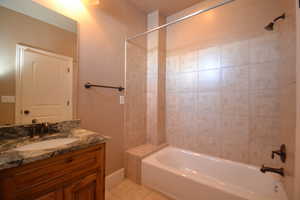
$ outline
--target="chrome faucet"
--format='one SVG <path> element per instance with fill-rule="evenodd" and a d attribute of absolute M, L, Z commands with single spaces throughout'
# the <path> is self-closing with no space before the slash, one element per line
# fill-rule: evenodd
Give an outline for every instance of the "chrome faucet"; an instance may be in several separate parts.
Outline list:
<path fill-rule="evenodd" d="M 285 168 L 274 168 L 266 167 L 263 165 L 260 171 L 263 173 L 269 172 L 276 173 L 284 177 L 285 176 L 284 169 Z"/>

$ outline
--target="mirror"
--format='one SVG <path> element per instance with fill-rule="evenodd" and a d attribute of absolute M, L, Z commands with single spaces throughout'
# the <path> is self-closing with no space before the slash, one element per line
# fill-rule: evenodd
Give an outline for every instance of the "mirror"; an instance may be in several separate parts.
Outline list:
<path fill-rule="evenodd" d="M 75 98 L 74 91 L 76 91 L 77 66 L 77 22 L 42 6 L 30 0 L 0 0 L 0 126 L 19 124 L 27 124 L 43 122 L 54 122 L 74 119 Z"/>

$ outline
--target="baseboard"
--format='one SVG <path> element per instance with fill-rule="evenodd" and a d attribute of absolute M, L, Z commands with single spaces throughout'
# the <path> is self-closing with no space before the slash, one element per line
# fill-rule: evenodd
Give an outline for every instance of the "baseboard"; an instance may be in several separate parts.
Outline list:
<path fill-rule="evenodd" d="M 105 182 L 106 182 L 105 185 L 107 190 L 109 190 L 121 183 L 123 180 L 125 175 L 124 174 L 124 168 L 123 168 L 119 170 L 118 170 L 111 174 L 107 176 L 106 175 Z"/>

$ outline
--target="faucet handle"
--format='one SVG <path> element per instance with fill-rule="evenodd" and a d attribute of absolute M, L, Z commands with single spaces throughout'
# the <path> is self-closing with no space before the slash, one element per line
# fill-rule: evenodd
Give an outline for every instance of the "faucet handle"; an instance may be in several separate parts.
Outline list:
<path fill-rule="evenodd" d="M 286 159 L 286 145 L 284 144 L 282 144 L 280 148 L 280 150 L 274 151 L 272 151 L 271 158 L 274 159 L 275 157 L 275 155 L 279 155 L 282 162 L 285 163 Z"/>
<path fill-rule="evenodd" d="M 42 125 L 42 132 L 43 134 L 47 134 L 49 131 L 49 123 L 48 122 L 44 122 L 40 125 Z"/>

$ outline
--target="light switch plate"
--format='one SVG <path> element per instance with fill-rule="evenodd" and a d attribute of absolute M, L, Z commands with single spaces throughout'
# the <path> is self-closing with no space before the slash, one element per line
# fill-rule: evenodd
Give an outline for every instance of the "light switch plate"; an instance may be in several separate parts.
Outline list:
<path fill-rule="evenodd" d="M 1 103 L 15 103 L 15 96 L 1 96 Z"/>
<path fill-rule="evenodd" d="M 125 97 L 124 96 L 120 96 L 120 103 L 121 105 L 125 104 Z"/>

